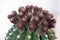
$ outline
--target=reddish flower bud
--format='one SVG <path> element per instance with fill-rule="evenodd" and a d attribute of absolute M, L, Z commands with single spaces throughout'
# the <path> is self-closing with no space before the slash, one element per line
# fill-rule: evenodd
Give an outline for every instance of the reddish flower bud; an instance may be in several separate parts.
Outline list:
<path fill-rule="evenodd" d="M 30 17 L 32 16 L 32 13 L 30 12 L 28 12 L 27 16 Z"/>
<path fill-rule="evenodd" d="M 43 32 L 47 32 L 48 31 L 48 27 L 43 27 Z"/>
<path fill-rule="evenodd" d="M 44 16 L 42 12 L 41 12 L 37 15 L 41 18 Z"/>
<path fill-rule="evenodd" d="M 30 24 L 30 27 L 29 28 L 33 30 L 36 29 L 36 25 L 34 24 Z"/>
<path fill-rule="evenodd" d="M 48 21 L 46 20 L 44 20 L 42 24 L 44 25 L 42 26 L 48 26 Z"/>
<path fill-rule="evenodd" d="M 29 9 L 30 6 L 28 5 L 24 8 L 26 8 L 26 13 L 28 13 Z"/>
<path fill-rule="evenodd" d="M 36 6 L 34 6 L 34 11 L 38 11 L 39 8 Z"/>
<path fill-rule="evenodd" d="M 18 11 L 21 12 L 23 12 L 24 13 L 26 9 L 24 7 L 20 7 Z"/>
<path fill-rule="evenodd" d="M 27 22 L 27 16 L 23 16 L 21 20 L 23 21 L 21 22 Z"/>
<path fill-rule="evenodd" d="M 42 7 L 41 7 L 37 10 L 41 12 L 42 11 Z"/>
<path fill-rule="evenodd" d="M 24 25 L 20 22 L 19 23 L 18 21 L 17 26 L 20 30 L 23 26 Z"/>
<path fill-rule="evenodd" d="M 28 11 L 31 12 L 32 12 L 33 6 L 31 4 Z"/>
<path fill-rule="evenodd" d="M 49 12 L 46 10 L 44 10 L 42 11 L 44 15 L 47 15 Z"/>
<path fill-rule="evenodd" d="M 49 28 L 54 28 L 56 23 L 56 20 L 54 19 L 52 19 L 49 24 Z"/>
<path fill-rule="evenodd" d="M 12 19 L 12 15 L 8 15 L 9 20 L 11 17 Z"/>
<path fill-rule="evenodd" d="M 49 20 L 54 17 L 53 16 L 52 14 L 51 14 L 47 14 L 46 19 Z"/>
<path fill-rule="evenodd" d="M 30 6 L 28 4 L 26 7 L 27 11 L 28 10 Z"/>
<path fill-rule="evenodd" d="M 52 23 L 51 26 L 51 28 L 54 28 L 56 23 Z"/>
<path fill-rule="evenodd" d="M 10 21 L 15 24 L 19 21 L 17 17 L 14 17 L 10 18 Z"/>
<path fill-rule="evenodd" d="M 33 5 L 30 5 L 30 9 L 34 8 L 33 7 Z"/>
<path fill-rule="evenodd" d="M 52 19 L 51 22 L 56 23 L 56 20 L 54 19 Z"/>
<path fill-rule="evenodd" d="M 12 16 L 17 16 L 17 12 L 16 11 L 12 11 L 12 15 L 11 13 Z"/>
<path fill-rule="evenodd" d="M 17 16 L 17 12 L 16 11 L 12 11 L 12 14 L 8 15 L 8 17 L 9 19 L 13 17 L 16 17 Z"/>
<path fill-rule="evenodd" d="M 14 17 L 9 20 L 13 23 L 15 23 L 16 19 Z"/>
<path fill-rule="evenodd" d="M 20 12 L 19 13 L 18 15 L 21 17 L 24 16 L 24 13 Z"/>
<path fill-rule="evenodd" d="M 40 18 L 37 16 L 35 16 L 33 20 L 35 23 L 39 23 L 40 22 Z"/>

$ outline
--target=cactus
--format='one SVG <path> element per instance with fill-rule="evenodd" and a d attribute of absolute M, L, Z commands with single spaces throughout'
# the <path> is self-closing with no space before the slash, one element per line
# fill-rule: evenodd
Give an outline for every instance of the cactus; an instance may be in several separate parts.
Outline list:
<path fill-rule="evenodd" d="M 10 29 L 6 35 L 5 40 L 55 40 L 56 39 L 55 32 L 50 28 L 54 28 L 55 26 L 56 20 L 54 19 L 52 14 L 51 14 L 46 10 L 44 10 L 40 7 L 29 5 L 31 6 L 27 5 L 26 7 L 19 7 L 18 11 L 18 15 L 16 11 L 12 11 L 12 14 L 8 15 L 8 17 L 13 24 L 14 24 Z"/>

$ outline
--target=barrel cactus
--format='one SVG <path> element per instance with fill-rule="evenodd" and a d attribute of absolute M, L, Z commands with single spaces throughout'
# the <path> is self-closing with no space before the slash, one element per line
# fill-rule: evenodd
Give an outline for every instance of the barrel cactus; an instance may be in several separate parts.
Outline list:
<path fill-rule="evenodd" d="M 8 15 L 8 19 L 10 19 L 10 22 L 14 24 L 10 29 L 6 35 L 5 40 L 55 40 L 56 38 L 55 33 L 52 29 L 55 27 L 56 21 L 53 17 L 53 16 L 49 11 L 45 10 L 44 10 L 40 7 L 29 5 L 28 5 L 24 7 L 22 6 L 23 7 L 19 7 L 18 12 L 18 14 L 14 9 L 10 15 Z"/>

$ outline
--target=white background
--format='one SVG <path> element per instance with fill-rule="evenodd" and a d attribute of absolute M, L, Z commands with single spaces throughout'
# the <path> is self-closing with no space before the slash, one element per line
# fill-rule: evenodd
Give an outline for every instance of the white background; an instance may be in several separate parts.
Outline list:
<path fill-rule="evenodd" d="M 59 4 L 60 1 L 58 0 L 0 0 L 0 40 L 4 40 L 5 37 L 7 32 L 11 27 L 13 24 L 11 23 L 10 22 L 8 18 L 7 19 L 7 15 L 11 13 L 11 11 L 15 10 L 18 11 L 18 8 L 21 6 L 32 5 L 36 5 L 43 8 L 44 9 L 46 9 L 53 13 L 55 18 L 56 18 L 57 21 L 56 26 L 54 31 L 56 32 L 57 40 L 60 40 L 60 13 L 59 15 L 60 11 L 60 2 Z"/>

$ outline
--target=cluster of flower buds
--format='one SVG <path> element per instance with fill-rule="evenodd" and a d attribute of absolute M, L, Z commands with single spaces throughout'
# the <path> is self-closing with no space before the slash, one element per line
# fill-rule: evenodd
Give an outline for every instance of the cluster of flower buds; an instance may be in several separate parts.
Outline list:
<path fill-rule="evenodd" d="M 34 30 L 38 30 L 37 34 L 38 33 L 40 32 L 38 31 L 47 32 L 49 28 L 54 28 L 55 26 L 56 20 L 54 19 L 52 14 L 50 13 L 48 12 L 50 11 L 44 10 L 40 7 L 29 5 L 28 5 L 24 7 L 19 7 L 18 12 L 18 13 L 15 11 L 11 11 L 13 12 L 9 15 L 8 16 L 8 17 L 12 23 L 16 24 L 18 28 L 22 31 L 23 31 L 27 28 L 29 28 L 30 31 Z"/>

